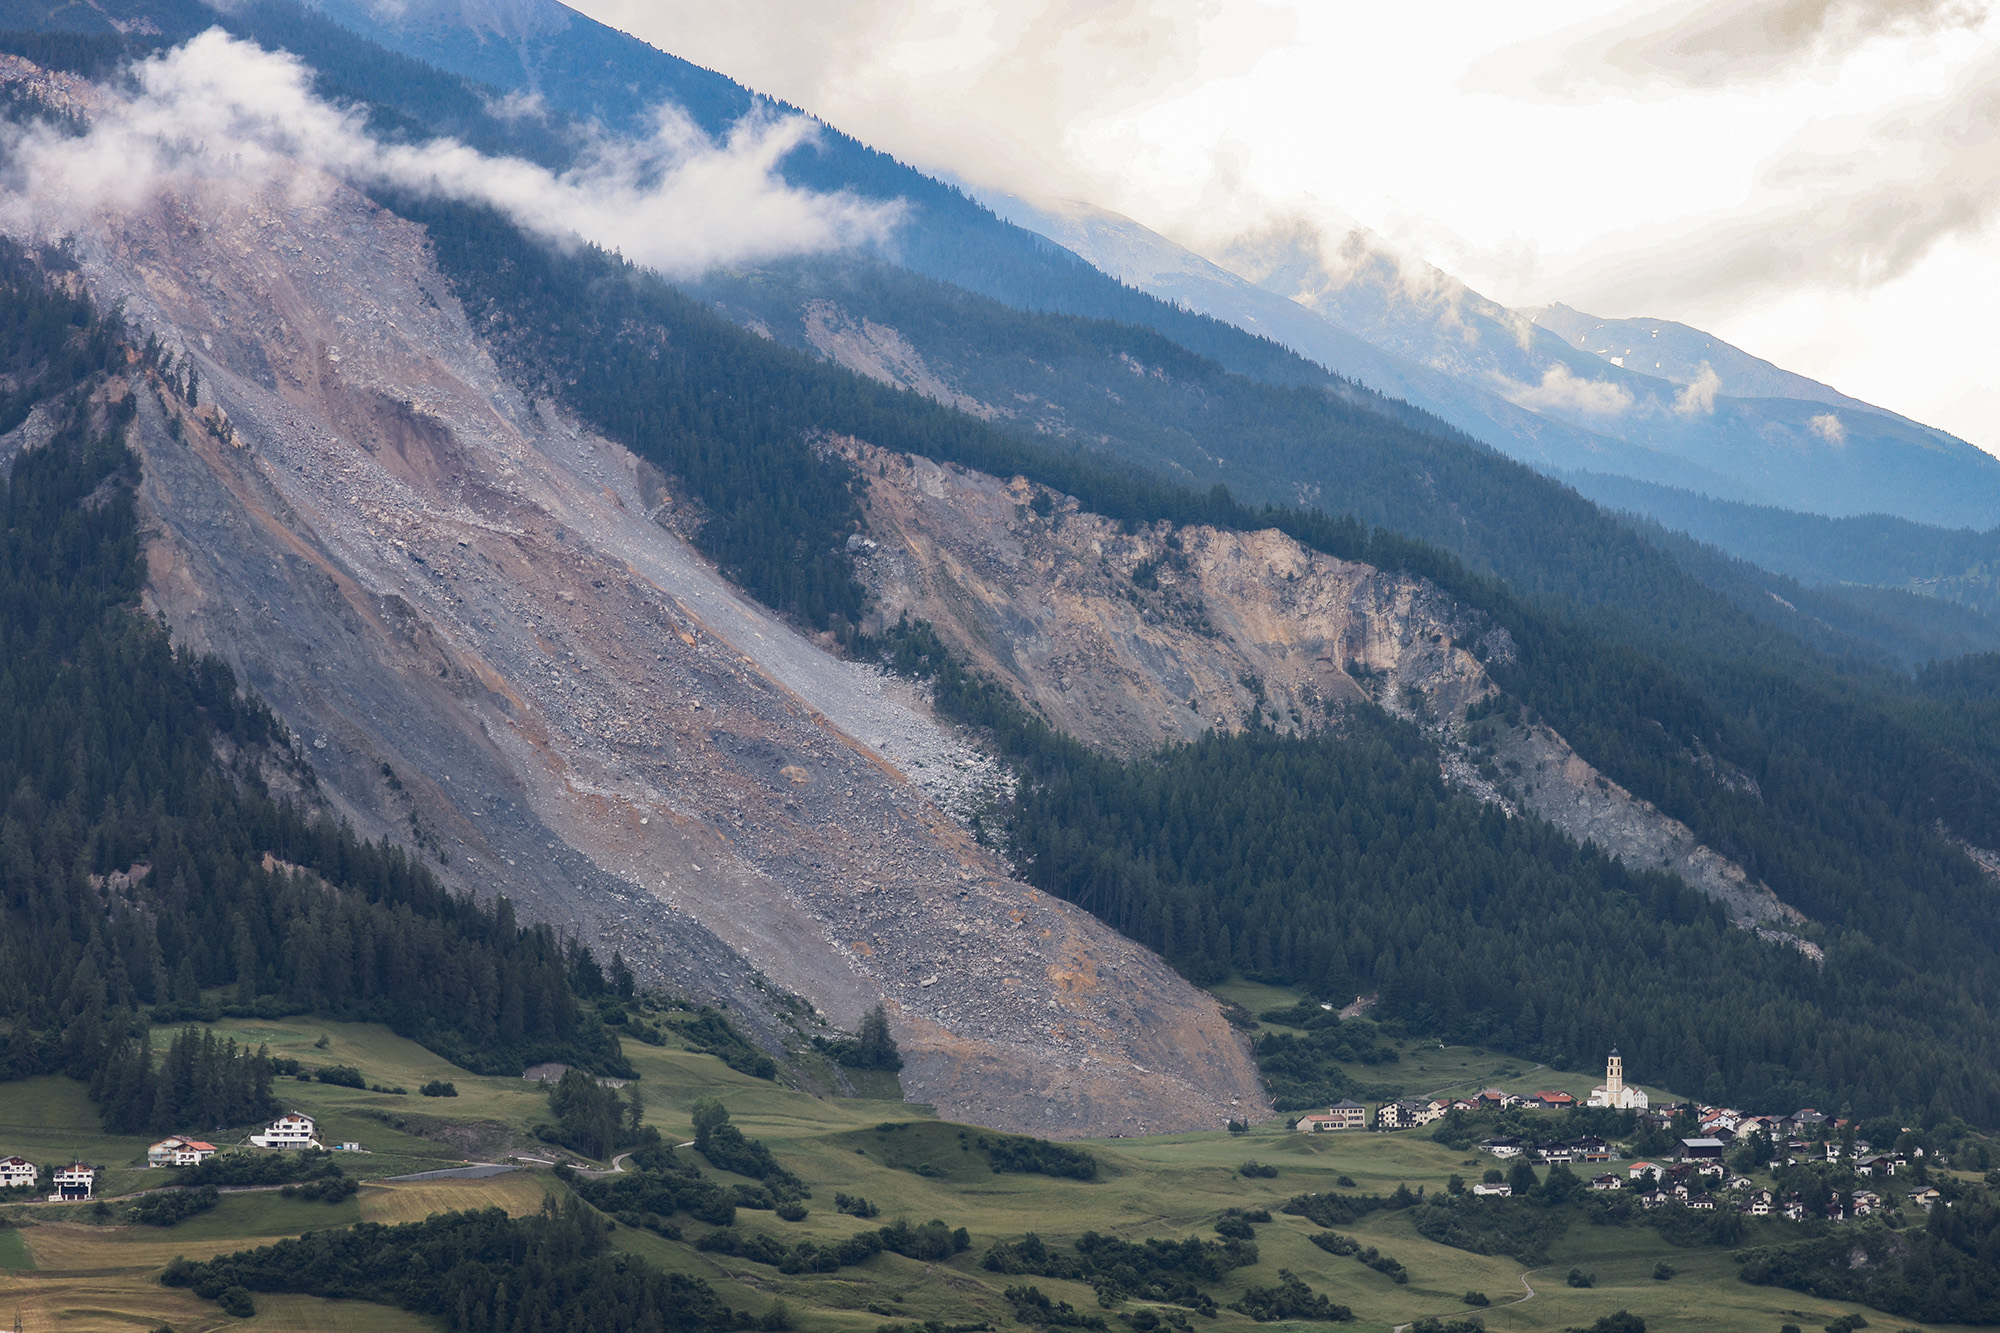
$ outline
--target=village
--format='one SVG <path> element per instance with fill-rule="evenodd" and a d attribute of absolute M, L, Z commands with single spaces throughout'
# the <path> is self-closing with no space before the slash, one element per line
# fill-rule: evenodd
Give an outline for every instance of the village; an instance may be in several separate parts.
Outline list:
<path fill-rule="evenodd" d="M 17 1154 L 0 1159 L 0 1190 L 38 1191 L 46 1171 L 48 1182 L 47 1203 L 86 1202 L 94 1200 L 102 1168 L 82 1161 L 44 1168 Z M 324 1148 L 311 1116 L 287 1112 L 247 1138 L 247 1146 L 270 1151 L 294 1151 Z M 182 1168 L 198 1166 L 219 1152 L 216 1145 L 187 1136 L 171 1136 L 148 1146 L 145 1163 L 150 1168 Z M 348 1142 L 336 1145 L 333 1151 L 362 1152 L 361 1144 Z"/>
<path fill-rule="evenodd" d="M 1797 1222 L 1820 1216 L 1832 1221 L 1860 1219 L 1883 1211 L 1895 1202 L 1883 1192 L 1863 1187 L 1827 1192 L 1824 1204 L 1813 1207 L 1802 1189 L 1779 1195 L 1758 1185 L 1747 1171 L 1761 1169 L 1772 1175 L 1811 1165 L 1844 1167 L 1861 1180 L 1888 1180 L 1920 1163 L 1925 1149 L 1876 1151 L 1871 1143 L 1855 1138 L 1851 1124 L 1807 1107 L 1787 1115 L 1752 1116 L 1728 1107 L 1675 1103 L 1652 1106 L 1646 1093 L 1623 1084 L 1622 1057 L 1614 1050 L 1608 1059 L 1606 1080 L 1582 1103 L 1563 1090 L 1516 1094 L 1490 1088 L 1470 1098 L 1398 1099 L 1375 1107 L 1373 1130 L 1401 1131 L 1433 1124 L 1452 1114 L 1488 1115 L 1513 1109 L 1570 1111 L 1582 1106 L 1635 1112 L 1639 1132 L 1656 1138 L 1679 1126 L 1696 1126 L 1699 1133 L 1676 1138 L 1659 1162 L 1644 1160 L 1597 1135 L 1542 1139 L 1498 1135 L 1479 1142 L 1478 1148 L 1499 1160 L 1546 1167 L 1620 1164 L 1587 1179 L 1593 1191 L 1633 1190 L 1642 1209 L 1674 1205 L 1706 1213 L 1729 1207 L 1748 1217 L 1780 1216 Z M 1346 1099 L 1295 1121 L 1294 1128 L 1303 1133 L 1368 1130 L 1369 1107 Z M 1492 1168 L 1469 1191 L 1477 1197 L 1511 1197 L 1520 1184 Z M 1940 1190 L 1921 1180 L 1902 1200 L 1926 1213 L 1940 1203 Z"/>

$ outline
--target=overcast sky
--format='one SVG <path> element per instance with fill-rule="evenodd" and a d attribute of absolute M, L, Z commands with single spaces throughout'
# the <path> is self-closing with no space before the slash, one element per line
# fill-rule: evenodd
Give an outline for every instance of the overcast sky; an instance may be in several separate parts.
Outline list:
<path fill-rule="evenodd" d="M 2000 0 L 1644 0 L 1636 4 L 1438 0 L 1417 7 L 1324 0 L 703 0 L 570 0 L 590 15 L 798 105 L 914 164 L 1026 195 L 1085 198 L 1203 249 L 1278 214 L 1360 222 L 1508 305 L 1564 302 L 1603 316 L 1660 316 L 1696 324 L 1783 365 L 2000 451 L 2000 337 Z"/>

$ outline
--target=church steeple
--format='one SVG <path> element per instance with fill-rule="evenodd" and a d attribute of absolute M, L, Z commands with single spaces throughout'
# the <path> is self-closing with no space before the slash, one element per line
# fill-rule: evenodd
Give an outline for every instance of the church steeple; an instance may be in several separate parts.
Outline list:
<path fill-rule="evenodd" d="M 1614 1098 L 1623 1090 L 1622 1069 L 1622 1058 L 1619 1051 L 1615 1047 L 1610 1053 L 1607 1063 L 1606 1089 Z"/>

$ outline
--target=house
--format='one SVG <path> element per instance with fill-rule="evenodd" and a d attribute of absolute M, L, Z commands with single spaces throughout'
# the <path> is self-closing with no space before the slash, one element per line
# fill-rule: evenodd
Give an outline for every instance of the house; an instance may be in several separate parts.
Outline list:
<path fill-rule="evenodd" d="M 1595 1176 L 1591 1182 L 1591 1189 L 1596 1190 L 1614 1190 L 1622 1188 L 1624 1183 L 1614 1172 Z"/>
<path fill-rule="evenodd" d="M 1837 1162 L 1842 1155 L 1841 1145 L 1838 1140 L 1829 1140 L 1825 1145 L 1825 1160 L 1829 1162 Z"/>
<path fill-rule="evenodd" d="M 1509 1137 L 1486 1139 L 1479 1146 L 1496 1157 L 1505 1159 L 1521 1155 L 1524 1149 L 1521 1139 Z"/>
<path fill-rule="evenodd" d="M 1769 1191 L 1759 1189 L 1748 1195 L 1743 1204 L 1744 1210 L 1751 1216 L 1769 1216 L 1772 1212 L 1774 1200 Z"/>
<path fill-rule="evenodd" d="M 1649 1209 L 1660 1207 L 1667 1203 L 1671 1197 L 1657 1190 L 1644 1191 L 1637 1197 L 1642 1208 Z"/>
<path fill-rule="evenodd" d="M 36 1165 L 19 1156 L 11 1156 L 0 1160 L 0 1188 L 31 1188 L 38 1184 L 40 1172 Z"/>
<path fill-rule="evenodd" d="M 148 1166 L 153 1168 L 194 1166 L 214 1155 L 217 1149 L 209 1143 L 182 1137 L 170 1137 L 152 1145 L 148 1150 Z"/>
<path fill-rule="evenodd" d="M 1692 1210 L 1703 1211 L 1714 1211 L 1716 1207 L 1716 1202 L 1712 1195 L 1705 1194 L 1697 1194 L 1689 1197 L 1686 1201 L 1686 1206 Z"/>
<path fill-rule="evenodd" d="M 1786 1219 L 1794 1221 L 1804 1221 L 1806 1216 L 1806 1208 L 1802 1200 L 1793 1199 L 1786 1202 L 1782 1208 L 1782 1214 Z"/>
<path fill-rule="evenodd" d="M 53 1191 L 47 1198 L 52 1202 L 87 1200 L 93 1197 L 96 1168 L 77 1161 L 70 1166 L 56 1170 L 52 1178 Z"/>
<path fill-rule="evenodd" d="M 1561 1091 L 1539 1091 L 1526 1098 L 1529 1106 L 1541 1109 L 1570 1109 L 1576 1105 L 1576 1100 L 1571 1094 Z"/>
<path fill-rule="evenodd" d="M 1570 1144 L 1552 1143 L 1539 1147 L 1537 1153 L 1543 1162 L 1550 1164 L 1567 1164 L 1577 1159 L 1575 1151 Z"/>
<path fill-rule="evenodd" d="M 1587 1162 L 1603 1162 L 1616 1160 L 1617 1153 L 1605 1139 L 1593 1137 L 1583 1137 L 1574 1141 L 1573 1145 L 1580 1159 Z"/>
<path fill-rule="evenodd" d="M 1730 1178 L 1725 1187 L 1731 1191 L 1748 1190 L 1754 1188 L 1754 1181 L 1747 1176 L 1738 1176 Z"/>
<path fill-rule="evenodd" d="M 1873 1191 L 1861 1190 L 1853 1193 L 1850 1198 L 1850 1208 L 1853 1216 L 1859 1217 L 1869 1215 L 1879 1210 L 1882 1204 L 1881 1196 Z"/>
<path fill-rule="evenodd" d="M 1661 1168 L 1650 1161 L 1640 1161 L 1632 1163 L 1627 1172 L 1629 1180 L 1638 1181 L 1645 1173 L 1652 1172 L 1656 1177 L 1660 1174 Z"/>
<path fill-rule="evenodd" d="M 1720 1139 L 1709 1137 L 1701 1138 L 1683 1138 L 1680 1142 L 1679 1156 L 1683 1160 L 1719 1160 L 1723 1154 L 1724 1144 Z"/>
<path fill-rule="evenodd" d="M 1489 1183 L 1483 1182 L 1472 1185 L 1472 1193 L 1477 1196 L 1490 1197 L 1510 1197 L 1512 1193 L 1511 1186 L 1503 1183 Z"/>
<path fill-rule="evenodd" d="M 1825 1124 L 1828 1117 L 1811 1108 L 1804 1108 L 1794 1114 L 1789 1118 L 1794 1127 L 1794 1132 L 1802 1134 Z"/>
<path fill-rule="evenodd" d="M 1376 1112 L 1376 1128 L 1383 1130 L 1397 1130 L 1415 1128 L 1434 1119 L 1428 1103 L 1414 1100 L 1399 1100 L 1381 1105 Z"/>
<path fill-rule="evenodd" d="M 251 1136 L 250 1142 L 257 1147 L 275 1149 L 301 1149 L 322 1147 L 316 1136 L 314 1122 L 311 1118 L 297 1113 L 288 1113 L 270 1123 L 262 1133 Z"/>
<path fill-rule="evenodd" d="M 1935 1207 L 1940 1197 L 1939 1191 L 1935 1187 L 1924 1186 L 1909 1192 L 1906 1198 L 1911 1205 L 1922 1209 L 1927 1212 Z"/>

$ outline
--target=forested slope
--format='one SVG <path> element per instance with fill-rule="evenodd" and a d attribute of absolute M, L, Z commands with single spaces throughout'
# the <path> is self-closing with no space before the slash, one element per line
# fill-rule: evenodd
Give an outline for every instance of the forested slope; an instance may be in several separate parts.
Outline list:
<path fill-rule="evenodd" d="M 241 693 L 225 663 L 176 650 L 163 627 L 136 611 L 143 574 L 132 491 L 138 463 L 121 438 L 138 398 L 164 367 L 155 348 L 129 349 L 121 330 L 75 298 L 54 294 L 33 259 L 9 249 L 0 291 L 0 337 L 24 364 L 24 338 L 43 351 L 27 368 L 59 418 L 54 438 L 18 457 L 0 495 L 0 811 L 0 1004 L 5 1074 L 95 1074 L 148 1020 L 304 1012 L 385 1023 L 472 1068 L 500 1071 L 555 1057 L 609 1070 L 624 1068 L 618 1045 L 578 996 L 605 988 L 591 955 L 541 927 L 522 928 L 507 905 L 451 896 L 403 850 L 362 842 L 336 821 L 274 795 L 266 777 L 309 792 L 312 775 L 266 707 Z"/>

